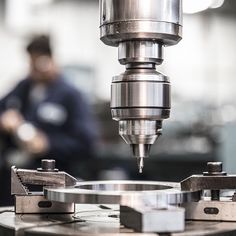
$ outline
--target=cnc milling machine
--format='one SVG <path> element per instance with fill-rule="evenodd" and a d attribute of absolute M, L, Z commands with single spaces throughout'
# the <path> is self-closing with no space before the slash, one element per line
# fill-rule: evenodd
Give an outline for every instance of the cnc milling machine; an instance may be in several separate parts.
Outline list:
<path fill-rule="evenodd" d="M 55 160 L 42 160 L 42 166 L 36 170 L 19 169 L 13 166 L 11 170 L 12 193 L 15 199 L 15 207 L 1 208 L 0 213 L 0 235 L 7 235 L 92 235 L 150 235 L 164 234 L 180 236 L 187 235 L 236 235 L 236 199 L 235 195 L 236 183 L 236 175 L 229 175 L 223 171 L 222 163 L 216 162 L 208 163 L 206 172 L 199 175 L 193 175 L 179 183 L 143 181 L 79 181 L 63 171 L 56 169 Z M 100 23 L 101 41 L 110 46 L 118 47 L 118 58 L 120 63 L 126 67 L 125 72 L 120 75 L 113 77 L 111 89 L 111 110 L 113 119 L 119 121 L 119 133 L 126 143 L 130 145 L 134 156 L 137 158 L 140 173 L 144 165 L 144 159 L 149 156 L 151 146 L 161 133 L 163 120 L 168 118 L 170 114 L 170 79 L 156 70 L 156 66 L 160 65 L 163 61 L 163 51 L 165 46 L 176 45 L 182 38 L 182 9 L 181 0 L 100 0 Z M 32 185 L 41 186 L 41 191 L 37 192 L 31 190 Z"/>

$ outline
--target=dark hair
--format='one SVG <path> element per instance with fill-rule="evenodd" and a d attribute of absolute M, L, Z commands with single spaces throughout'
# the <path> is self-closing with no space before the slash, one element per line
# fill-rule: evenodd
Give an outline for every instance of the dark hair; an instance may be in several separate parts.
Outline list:
<path fill-rule="evenodd" d="M 43 35 L 39 36 L 37 36 L 32 39 L 26 48 L 26 50 L 29 54 L 36 53 L 42 54 L 45 55 L 52 56 L 52 50 L 50 44 L 50 40 L 49 36 Z"/>

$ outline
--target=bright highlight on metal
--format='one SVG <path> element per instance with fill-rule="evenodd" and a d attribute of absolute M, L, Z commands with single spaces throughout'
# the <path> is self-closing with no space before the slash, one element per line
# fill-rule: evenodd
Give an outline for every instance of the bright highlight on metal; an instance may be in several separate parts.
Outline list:
<path fill-rule="evenodd" d="M 224 2 L 224 0 L 190 0 L 183 0 L 183 12 L 187 14 L 192 14 L 200 12 L 206 10 L 210 8 L 218 8 L 222 6 Z"/>
<path fill-rule="evenodd" d="M 140 173 L 142 173 L 144 165 L 143 161 L 143 157 L 140 158 L 138 158 L 139 174 Z"/>

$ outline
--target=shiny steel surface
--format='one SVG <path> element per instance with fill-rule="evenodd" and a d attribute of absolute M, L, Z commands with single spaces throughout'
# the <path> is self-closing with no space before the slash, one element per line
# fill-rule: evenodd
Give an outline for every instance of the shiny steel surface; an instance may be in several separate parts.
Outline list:
<path fill-rule="evenodd" d="M 181 7 L 178 0 L 102 0 L 100 6 L 101 4 L 101 24 L 108 24 L 114 22 L 132 20 L 140 20 L 161 21 L 170 22 L 182 25 L 181 12 Z"/>
<path fill-rule="evenodd" d="M 54 201 L 73 203 L 106 204 L 120 204 L 130 206 L 136 206 L 137 204 L 141 204 L 146 203 L 157 206 L 163 205 L 176 204 L 187 202 L 193 200 L 199 200 L 199 192 L 188 192 L 180 191 L 179 184 L 177 183 L 156 182 L 148 181 L 96 181 L 88 182 L 79 182 L 75 187 L 71 188 L 45 188 L 44 193 L 47 199 Z"/>
<path fill-rule="evenodd" d="M 144 119 L 148 117 L 151 120 L 160 120 L 169 118 L 170 113 L 170 109 L 156 108 L 157 109 L 149 108 L 129 108 L 127 109 L 123 108 L 121 109 L 111 109 L 111 111 L 113 119 L 118 121 L 124 119 L 124 118 L 129 119 L 137 119 L 135 120 Z"/>
<path fill-rule="evenodd" d="M 148 156 L 150 149 L 151 145 L 149 144 L 132 144 L 133 154 L 137 159 L 138 161 L 138 166 L 139 166 L 141 171 L 144 166 L 144 162 L 143 158 L 148 157 Z"/>
<path fill-rule="evenodd" d="M 139 169 L 139 173 L 142 173 L 144 165 L 144 157 L 139 157 L 143 155 L 139 155 L 137 159 Z M 135 149 L 136 146 L 137 145 L 133 145 Z M 149 146 L 151 145 L 146 145 Z"/>
<path fill-rule="evenodd" d="M 129 136 L 136 135 L 143 135 L 145 136 L 154 135 L 156 134 L 156 130 L 160 129 L 161 124 L 160 123 L 156 123 L 156 121 L 142 120 L 125 120 L 119 122 L 120 126 L 119 125 L 120 134 L 123 135 L 131 135 Z M 149 139 L 144 142 L 144 143 L 148 144 L 152 144 L 152 140 L 148 141 Z M 134 140 L 129 140 L 131 141 L 126 141 L 131 144 L 132 144 Z M 139 144 L 140 142 L 136 143 Z"/>
<path fill-rule="evenodd" d="M 127 144 L 153 144 L 158 136 L 161 135 L 159 131 L 161 127 L 161 123 L 160 122 L 145 120 L 125 120 L 119 122 L 119 132 L 120 136 L 124 139 Z M 144 156 L 140 156 L 143 157 L 147 157 L 146 155 Z"/>
<path fill-rule="evenodd" d="M 168 76 L 156 71 L 155 69 L 131 69 L 133 68 L 126 70 L 125 72 L 117 76 L 114 76 L 112 79 L 112 83 L 127 82 L 148 81 L 162 82 L 169 83 L 170 81 L 168 77 Z"/>
<path fill-rule="evenodd" d="M 181 0 L 109 0 L 100 0 L 100 19 L 101 39 L 106 45 L 117 46 L 120 41 L 132 39 L 157 39 L 157 38 L 165 44 L 176 44 L 181 39 L 182 11 Z"/>
<path fill-rule="evenodd" d="M 166 45 L 174 45 L 178 43 L 182 38 L 182 27 L 178 25 L 172 23 L 162 22 L 138 21 L 134 21 L 130 22 L 128 21 L 126 22 L 117 22 L 113 24 L 108 24 L 101 27 L 100 30 L 101 39 L 106 45 L 113 46 L 118 46 L 122 40 L 138 39 L 138 38 L 150 40 L 157 38 L 160 43 Z"/>
<path fill-rule="evenodd" d="M 140 171 L 143 164 L 143 158 L 149 156 L 150 146 L 155 140 L 160 133 L 162 121 L 169 117 L 170 109 L 170 83 L 167 77 L 156 71 L 156 65 L 162 64 L 163 58 L 163 47 L 176 44 L 182 39 L 182 0 L 100 0 L 100 39 L 106 44 L 112 46 L 118 46 L 118 58 L 120 63 L 126 66 L 126 71 L 122 74 L 113 78 L 111 92 L 111 106 L 112 118 L 119 121 L 121 128 L 125 122 L 130 125 L 125 125 L 126 130 L 120 128 L 120 134 L 127 143 L 130 144 L 134 155 L 138 160 Z M 145 123 L 152 122 L 152 127 L 159 127 L 151 129 Z M 133 122 L 136 130 L 141 129 L 134 134 L 134 128 L 130 124 Z"/>
<path fill-rule="evenodd" d="M 162 47 L 163 47 L 161 44 L 154 41 L 146 41 L 140 40 L 136 41 L 132 40 L 134 41 L 125 41 L 120 43 L 118 49 L 118 58 L 120 63 L 124 65 L 128 63 L 150 63 L 161 64 L 163 60 L 163 51 Z"/>
<path fill-rule="evenodd" d="M 111 100 L 112 118 L 119 121 L 119 133 L 126 143 L 131 145 L 133 156 L 139 159 L 139 166 L 143 166 L 143 158 L 149 156 L 151 146 L 159 136 L 162 125 L 161 121 L 164 119 L 169 117 L 170 103 L 170 84 L 168 78 L 164 75 L 153 70 L 136 69 L 134 70 L 127 70 L 124 74 L 114 78 L 113 81 L 111 90 L 112 94 Z M 142 165 L 140 165 L 141 161 Z"/>
<path fill-rule="evenodd" d="M 170 84 L 168 78 L 164 75 L 153 70 L 136 69 L 134 70 L 127 70 L 124 74 L 114 78 L 111 89 L 111 106 L 113 119 L 119 120 L 119 133 L 126 143 L 131 145 L 133 156 L 137 158 L 138 162 L 139 170 L 141 172 L 144 165 L 143 159 L 149 156 L 151 146 L 159 136 L 161 134 L 162 120 L 169 117 L 170 103 Z"/>
<path fill-rule="evenodd" d="M 159 108 L 170 109 L 170 83 L 165 83 L 145 81 L 139 81 L 135 82 L 129 82 L 113 83 L 111 87 L 112 96 L 111 103 L 111 109 L 118 108 L 122 108 L 129 107 L 129 108 L 136 107 L 134 108 L 141 107 L 150 107 L 155 109 L 155 107 Z"/>
<path fill-rule="evenodd" d="M 119 132 L 120 136 L 124 139 L 126 143 L 131 145 L 133 156 L 137 158 L 140 172 L 142 172 L 143 166 L 144 166 L 144 162 L 143 158 L 145 158 L 149 156 L 151 146 L 160 135 L 161 133 L 160 128 L 161 130 L 161 122 L 154 121 L 148 120 L 122 120 L 120 121 L 119 122 Z"/>

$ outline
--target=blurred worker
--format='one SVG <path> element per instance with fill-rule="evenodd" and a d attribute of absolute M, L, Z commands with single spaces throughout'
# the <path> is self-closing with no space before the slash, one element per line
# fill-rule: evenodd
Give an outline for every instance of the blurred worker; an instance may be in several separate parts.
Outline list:
<path fill-rule="evenodd" d="M 27 47 L 27 51 L 30 59 L 30 72 L 26 79 L 19 82 L 15 88 L 0 101 L 0 131 L 1 147 L 2 153 L 0 163 L 0 205 L 4 205 L 9 204 L 10 192 L 10 166 L 15 165 L 26 168 L 35 168 L 40 165 L 40 158 L 52 158 L 56 160 L 57 168 L 72 173 L 73 167 L 75 168 L 79 161 L 87 159 L 93 155 L 93 150 L 96 134 L 95 126 L 87 105 L 82 96 L 76 89 L 65 83 L 56 66 L 52 56 L 52 52 L 48 36 L 40 36 L 34 38 Z"/>

